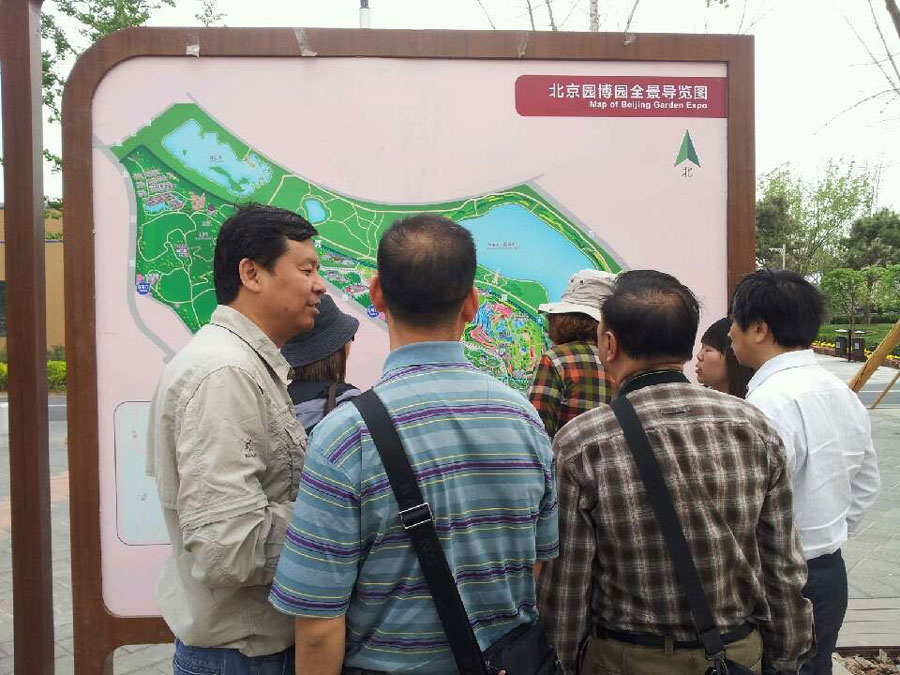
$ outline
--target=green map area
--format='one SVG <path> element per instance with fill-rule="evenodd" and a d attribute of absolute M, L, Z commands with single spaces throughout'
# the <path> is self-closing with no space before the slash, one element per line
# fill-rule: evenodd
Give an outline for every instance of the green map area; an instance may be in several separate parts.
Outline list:
<path fill-rule="evenodd" d="M 212 276 L 212 263 L 217 231 L 240 203 L 251 201 L 279 206 L 301 214 L 314 224 L 321 235 L 316 240 L 323 276 L 334 294 L 359 304 L 374 321 L 383 319 L 370 304 L 367 285 L 375 267 L 377 246 L 382 232 L 400 217 L 425 212 L 446 216 L 471 230 L 479 256 L 476 280 L 482 303 L 474 322 L 467 327 L 463 340 L 468 358 L 476 365 L 520 390 L 526 388 L 535 364 L 548 344 L 537 305 L 558 298 L 572 273 L 588 267 L 617 272 L 621 267 L 591 236 L 527 184 L 459 200 L 432 204 L 384 204 L 353 198 L 322 187 L 273 162 L 227 130 L 196 104 L 176 104 L 112 149 L 131 177 L 137 205 L 135 291 L 170 306 L 193 333 L 208 321 L 216 305 Z"/>

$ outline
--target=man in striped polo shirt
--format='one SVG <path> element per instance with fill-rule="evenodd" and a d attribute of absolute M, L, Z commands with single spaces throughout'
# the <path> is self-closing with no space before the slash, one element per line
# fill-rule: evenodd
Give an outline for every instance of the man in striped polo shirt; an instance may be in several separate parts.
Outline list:
<path fill-rule="evenodd" d="M 474 282 L 476 263 L 474 243 L 469 231 L 444 218 L 423 214 L 397 222 L 385 232 L 378 249 L 378 271 L 370 285 L 371 301 L 386 317 L 392 349 L 376 389 L 396 425 L 425 498 L 433 510 L 435 526 L 482 650 L 516 627 L 537 621 L 534 579 L 542 561 L 555 557 L 558 550 L 555 483 L 549 442 L 540 418 L 525 398 L 472 366 L 465 358 L 459 338 L 480 305 Z M 293 520 L 287 534 L 270 600 L 277 609 L 295 616 L 297 674 L 456 673 L 455 664 L 413 548 L 401 524 L 397 505 L 373 441 L 354 406 L 344 405 L 325 418 L 311 435 Z"/>

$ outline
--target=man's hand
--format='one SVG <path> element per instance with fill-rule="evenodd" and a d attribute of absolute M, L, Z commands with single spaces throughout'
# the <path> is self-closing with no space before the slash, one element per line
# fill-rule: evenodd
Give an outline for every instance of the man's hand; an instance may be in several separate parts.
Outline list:
<path fill-rule="evenodd" d="M 308 618 L 295 618 L 295 652 L 296 662 L 295 671 L 296 675 L 340 675 L 344 658 L 345 644 L 345 616 L 330 619 Z"/>

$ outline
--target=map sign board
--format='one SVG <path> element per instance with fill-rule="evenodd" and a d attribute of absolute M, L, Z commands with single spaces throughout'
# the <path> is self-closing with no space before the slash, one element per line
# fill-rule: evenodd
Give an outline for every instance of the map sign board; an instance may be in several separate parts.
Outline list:
<path fill-rule="evenodd" d="M 752 264 L 752 43 L 746 39 L 640 36 L 638 50 L 627 49 L 618 36 L 477 33 L 382 31 L 135 30 L 79 63 L 69 89 L 90 88 L 83 96 L 70 95 L 66 124 L 67 278 L 70 340 L 77 344 L 74 371 L 82 390 L 73 402 L 70 445 L 83 447 L 73 467 L 90 489 L 73 484 L 73 532 L 93 514 L 98 574 L 84 570 L 86 591 L 76 590 L 76 611 L 95 612 L 97 600 L 111 625 L 142 626 L 116 639 L 118 645 L 151 628 L 155 577 L 169 550 L 154 485 L 143 473 L 148 404 L 164 364 L 207 322 L 216 304 L 211 271 L 216 234 L 237 205 L 251 200 L 299 212 L 319 229 L 316 244 L 328 293 L 362 322 L 349 362 L 349 380 L 363 389 L 375 382 L 388 349 L 385 321 L 367 297 L 380 235 L 396 219 L 423 211 L 447 216 L 470 230 L 477 246 L 480 309 L 462 337 L 467 356 L 475 365 L 521 391 L 526 388 L 537 360 L 549 344 L 537 306 L 559 298 L 571 274 L 586 267 L 607 270 L 654 268 L 674 273 L 698 293 L 710 323 L 724 314 L 729 285 Z"/>

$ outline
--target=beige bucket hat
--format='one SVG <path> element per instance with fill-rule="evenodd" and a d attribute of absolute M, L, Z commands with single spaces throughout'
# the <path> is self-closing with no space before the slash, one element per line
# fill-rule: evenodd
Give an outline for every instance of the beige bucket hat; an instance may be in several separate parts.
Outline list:
<path fill-rule="evenodd" d="M 576 273 L 570 278 L 569 283 L 559 302 L 545 303 L 540 305 L 538 309 L 549 314 L 570 313 L 583 313 L 593 318 L 599 322 L 602 318 L 601 309 L 604 299 L 612 293 L 617 275 L 609 272 L 587 269 Z"/>

